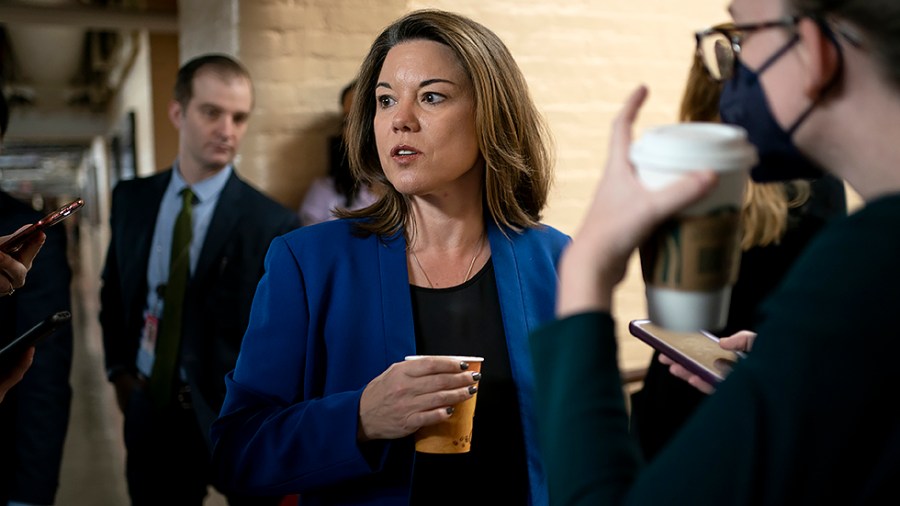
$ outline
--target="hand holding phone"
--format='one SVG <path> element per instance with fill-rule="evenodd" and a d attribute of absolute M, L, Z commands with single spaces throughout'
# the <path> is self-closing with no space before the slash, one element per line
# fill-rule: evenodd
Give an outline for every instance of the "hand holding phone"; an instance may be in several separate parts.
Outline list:
<path fill-rule="evenodd" d="M 71 318 L 71 313 L 67 311 L 60 311 L 49 316 L 21 335 L 5 346 L 0 349 L 0 376 L 5 375 L 10 371 L 14 371 L 21 362 L 23 355 L 40 341 L 54 332 L 63 325 L 69 322 Z"/>
<path fill-rule="evenodd" d="M 739 360 L 746 356 L 742 353 L 723 349 L 719 343 L 719 338 L 705 331 L 693 332 L 681 332 L 671 331 L 658 326 L 647 320 L 632 320 L 628 326 L 631 333 L 706 382 L 714 386 L 721 382 Z"/>
<path fill-rule="evenodd" d="M 71 215 L 84 205 L 84 201 L 79 198 L 48 214 L 37 222 L 18 231 L 0 245 L 0 251 L 9 255 L 16 253 L 24 246 L 30 242 L 39 232 L 43 232 L 46 228 L 54 225 Z"/>

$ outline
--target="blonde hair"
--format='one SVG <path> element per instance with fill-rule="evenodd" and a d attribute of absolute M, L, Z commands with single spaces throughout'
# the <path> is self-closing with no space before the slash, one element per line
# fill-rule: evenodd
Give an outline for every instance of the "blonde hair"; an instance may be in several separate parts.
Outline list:
<path fill-rule="evenodd" d="M 477 22 L 457 14 L 436 10 L 420 10 L 408 14 L 391 24 L 376 38 L 362 64 L 357 79 L 357 94 L 348 121 L 348 151 L 351 168 L 358 180 L 382 190 L 380 200 L 370 207 L 356 211 L 339 213 L 343 217 L 369 218 L 357 224 L 362 231 L 391 236 L 409 223 L 409 197 L 395 190 L 384 174 L 378 155 L 373 126 L 375 111 L 374 101 L 376 81 L 388 52 L 396 45 L 413 40 L 430 40 L 450 47 L 472 83 L 475 106 L 476 136 L 485 167 L 482 199 L 492 218 L 499 226 L 515 230 L 537 226 L 547 199 L 552 178 L 553 158 L 549 132 L 530 96 L 526 80 L 508 49 L 496 34 Z"/>
<path fill-rule="evenodd" d="M 741 246 L 743 250 L 779 243 L 788 229 L 788 212 L 790 208 L 800 207 L 808 200 L 810 193 L 809 183 L 805 181 L 795 181 L 783 183 L 757 183 L 750 180 L 745 193 L 741 217 L 743 228 Z M 684 122 L 693 121 L 719 122 L 718 104 L 721 91 L 721 83 L 715 81 L 708 76 L 699 54 L 695 54 L 680 107 L 679 119 Z"/>

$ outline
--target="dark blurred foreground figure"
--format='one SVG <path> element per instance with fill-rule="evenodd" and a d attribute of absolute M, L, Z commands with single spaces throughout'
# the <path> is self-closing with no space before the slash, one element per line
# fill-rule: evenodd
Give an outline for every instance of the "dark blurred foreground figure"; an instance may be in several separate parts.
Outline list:
<path fill-rule="evenodd" d="M 37 344 L 33 362 L 21 382 L 9 391 L 0 407 L 0 504 L 53 504 L 58 487 L 63 448 L 68 425 L 72 393 L 69 381 L 73 352 L 72 325 L 65 325 Z M 46 240 L 29 273 L 26 285 L 0 300 L 0 344 L 9 342 L 52 314 L 61 311 L 71 311 L 71 271 L 67 256 L 66 227 L 61 224 L 47 229 Z M 37 222 L 45 215 L 0 190 L 0 231 L 13 231 L 23 224 Z"/>
<path fill-rule="evenodd" d="M 810 243 L 762 306 L 756 336 L 741 333 L 720 343 L 726 349 L 752 350 L 652 462 L 643 461 L 637 440 L 630 435 L 617 362 L 611 303 L 614 288 L 623 278 L 629 257 L 656 226 L 715 186 L 714 173 L 695 173 L 659 191 L 645 191 L 627 160 L 633 122 L 647 94 L 643 87 L 631 95 L 614 125 L 610 158 L 585 222 L 561 261 L 557 321 L 532 335 L 533 352 L 544 359 L 536 370 L 541 434 L 552 500 L 556 504 L 889 504 L 896 501 L 896 484 L 900 478 L 900 413 L 888 406 L 900 387 L 895 358 L 900 354 L 900 330 L 891 317 L 900 305 L 900 148 L 894 126 L 900 116 L 900 2 L 881 0 L 734 0 L 730 8 L 736 26 L 725 33 L 734 63 L 724 66 L 706 58 L 710 74 L 725 81 L 720 111 L 724 121 L 746 126 L 763 159 L 783 164 L 761 163 L 759 178 L 795 179 L 805 159 L 848 182 L 863 198 L 866 206 L 848 217 L 831 220 Z M 720 29 L 698 33 L 698 40 L 721 35 Z"/>
<path fill-rule="evenodd" d="M 15 506 L 34 504 L 53 504 L 58 487 L 63 447 L 68 425 L 72 392 L 69 381 L 72 357 L 72 326 L 66 325 L 32 349 L 13 370 L 0 371 L 0 443 L 0 504 Z M 4 346 L 53 313 L 71 310 L 70 297 L 71 272 L 67 257 L 65 228 L 57 225 L 12 256 L 0 253 L 1 269 L 0 282 L 7 283 L 0 298 L 0 347 Z M 40 220 L 44 215 L 0 190 L 0 232 L 14 232 L 23 226 Z M 0 147 L 7 131 L 9 116 L 8 106 L 0 88 Z M 24 274 L 30 267 L 27 285 L 22 285 Z M 22 279 L 14 281 L 16 270 L 22 273 Z M 8 271 L 7 262 L 18 264 Z M 34 256 L 40 248 L 45 252 L 38 257 Z M 0 244 L 6 240 L 5 236 L 0 238 Z"/>

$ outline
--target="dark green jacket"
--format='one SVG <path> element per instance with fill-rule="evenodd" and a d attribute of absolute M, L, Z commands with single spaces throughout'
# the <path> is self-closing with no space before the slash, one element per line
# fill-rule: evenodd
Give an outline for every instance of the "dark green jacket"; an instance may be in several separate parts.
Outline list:
<path fill-rule="evenodd" d="M 827 227 L 802 255 L 781 286 L 763 306 L 763 319 L 753 351 L 702 406 L 654 461 L 645 464 L 629 431 L 619 376 L 613 320 L 607 313 L 580 314 L 549 325 L 532 334 L 533 355 L 541 357 L 536 371 L 540 429 L 552 504 L 879 504 L 900 502 L 900 411 L 895 404 L 900 394 L 900 328 L 894 318 L 900 311 L 900 195 L 869 203 L 864 209 Z"/>

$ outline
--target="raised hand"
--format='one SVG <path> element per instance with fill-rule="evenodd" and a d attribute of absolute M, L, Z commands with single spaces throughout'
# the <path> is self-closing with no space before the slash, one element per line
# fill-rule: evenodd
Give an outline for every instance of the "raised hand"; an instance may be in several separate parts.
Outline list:
<path fill-rule="evenodd" d="M 557 305 L 558 317 L 591 310 L 611 310 L 612 290 L 624 277 L 629 257 L 661 222 L 699 199 L 716 185 L 716 175 L 710 171 L 694 172 L 659 190 L 648 190 L 643 186 L 629 160 L 633 124 L 647 95 L 647 89 L 641 86 L 631 94 L 614 123 L 610 144 L 610 153 L 603 176 L 598 185 L 591 205 L 579 230 L 563 256 L 560 267 L 560 290 Z"/>

